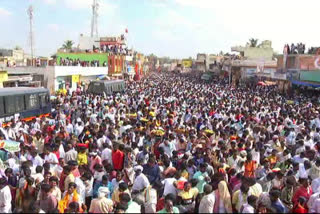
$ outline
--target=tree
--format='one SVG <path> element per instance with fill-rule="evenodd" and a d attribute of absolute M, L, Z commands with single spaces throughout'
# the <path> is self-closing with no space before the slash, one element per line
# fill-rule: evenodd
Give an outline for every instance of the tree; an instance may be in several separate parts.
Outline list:
<path fill-rule="evenodd" d="M 74 43 L 72 40 L 69 40 L 65 41 L 65 42 L 62 46 L 63 49 L 71 50 Z"/>
<path fill-rule="evenodd" d="M 14 50 L 22 50 L 22 48 L 21 47 L 17 45 L 18 46 L 15 46 Z"/>
<path fill-rule="evenodd" d="M 250 47 L 257 47 L 258 41 L 258 39 L 251 38 L 250 40 L 249 38 L 249 43 Z"/>

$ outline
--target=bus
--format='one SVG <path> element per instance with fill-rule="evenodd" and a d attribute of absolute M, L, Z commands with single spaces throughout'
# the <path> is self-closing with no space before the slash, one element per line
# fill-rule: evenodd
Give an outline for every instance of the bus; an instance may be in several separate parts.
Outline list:
<path fill-rule="evenodd" d="M 21 87 L 14 87 L 10 88 L 0 88 L 0 123 L 4 124 L 9 123 L 13 119 L 17 120 L 19 118 L 26 121 L 29 121 L 37 117 L 46 117 L 50 115 L 51 111 L 50 94 L 48 89 L 43 88 Z"/>
<path fill-rule="evenodd" d="M 91 81 L 88 87 L 88 88 L 87 92 L 89 93 L 101 95 L 103 94 L 103 92 L 107 95 L 111 95 L 114 93 L 122 92 L 125 90 L 126 86 L 126 84 L 124 80 L 97 80 L 95 81 Z"/>

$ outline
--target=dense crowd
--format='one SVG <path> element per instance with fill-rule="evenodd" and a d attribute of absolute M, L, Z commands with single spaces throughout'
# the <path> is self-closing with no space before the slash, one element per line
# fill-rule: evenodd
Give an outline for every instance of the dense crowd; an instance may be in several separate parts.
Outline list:
<path fill-rule="evenodd" d="M 102 63 L 101 65 L 99 60 L 85 61 L 78 59 L 71 59 L 67 57 L 68 58 L 62 58 L 62 56 L 59 60 L 59 65 L 62 66 L 73 66 L 90 67 L 105 67 L 107 66 L 107 62 L 106 61 Z"/>
<path fill-rule="evenodd" d="M 147 77 L 138 82 L 128 82 L 127 90 L 123 93 L 110 96 L 95 96 L 79 90 L 70 95 L 60 96 L 53 102 L 54 110 L 49 118 L 37 118 L 30 122 L 14 121 L 4 129 L 9 138 L 20 142 L 20 152 L 11 153 L 0 149 L 0 212 L 34 213 L 221 213 L 320 213 L 320 122 L 318 98 L 301 93 L 294 94 L 293 101 L 279 94 L 275 87 L 247 87 L 243 86 L 236 88 L 215 80 L 211 83 L 203 83 L 198 77 L 179 74 L 160 74 Z"/>
<path fill-rule="evenodd" d="M 116 55 L 116 54 L 119 55 L 119 54 L 122 55 L 128 55 L 129 53 L 129 52 L 128 48 L 124 47 L 121 46 L 123 45 L 101 45 L 100 49 L 102 52 Z"/>

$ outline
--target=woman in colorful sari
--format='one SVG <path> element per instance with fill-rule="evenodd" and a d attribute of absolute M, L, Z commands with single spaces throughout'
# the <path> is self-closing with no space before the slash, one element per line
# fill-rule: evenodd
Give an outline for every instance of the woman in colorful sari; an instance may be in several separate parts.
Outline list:
<path fill-rule="evenodd" d="M 224 179 L 225 176 L 223 174 L 219 173 L 218 175 L 217 173 L 217 178 L 216 180 L 218 185 L 216 191 L 215 190 L 216 202 L 214 208 L 214 213 L 232 213 L 231 195 L 230 194 L 227 183 L 226 182 Z"/>
<path fill-rule="evenodd" d="M 79 195 L 76 190 L 77 185 L 75 183 L 71 182 L 68 186 L 68 190 L 64 193 L 64 195 L 58 205 L 58 209 L 60 213 L 64 213 L 67 208 L 68 208 L 70 203 L 73 202 L 75 202 L 80 203 L 79 196 Z M 80 207 L 81 209 L 81 204 Z"/>

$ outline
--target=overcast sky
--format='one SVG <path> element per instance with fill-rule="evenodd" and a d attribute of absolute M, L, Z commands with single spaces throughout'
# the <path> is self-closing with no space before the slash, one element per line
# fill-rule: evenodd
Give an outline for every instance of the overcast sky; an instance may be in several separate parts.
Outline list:
<path fill-rule="evenodd" d="M 200 52 L 209 53 L 230 52 L 230 46 L 243 45 L 252 37 L 262 40 L 271 40 L 274 48 L 277 52 L 282 52 L 284 43 L 305 42 L 307 47 L 314 46 L 320 46 L 320 33 L 319 20 L 320 0 L 314 0 L 225 0 L 221 1 L 215 0 L 100 0 L 99 19 L 99 36 L 120 35 L 128 28 L 129 47 L 133 46 L 137 50 L 147 54 L 153 53 L 159 56 L 167 56 L 179 58 L 194 57 Z M 0 48 L 12 48 L 18 45 L 24 48 L 26 52 L 30 52 L 28 36 L 29 30 L 28 17 L 26 11 L 31 3 L 34 7 L 34 19 L 35 47 L 36 55 L 49 56 L 57 50 L 65 40 L 72 40 L 78 45 L 78 38 L 81 33 L 89 35 L 90 31 L 91 9 L 92 0 L 0 0 L 0 17 L 1 23 Z"/>

